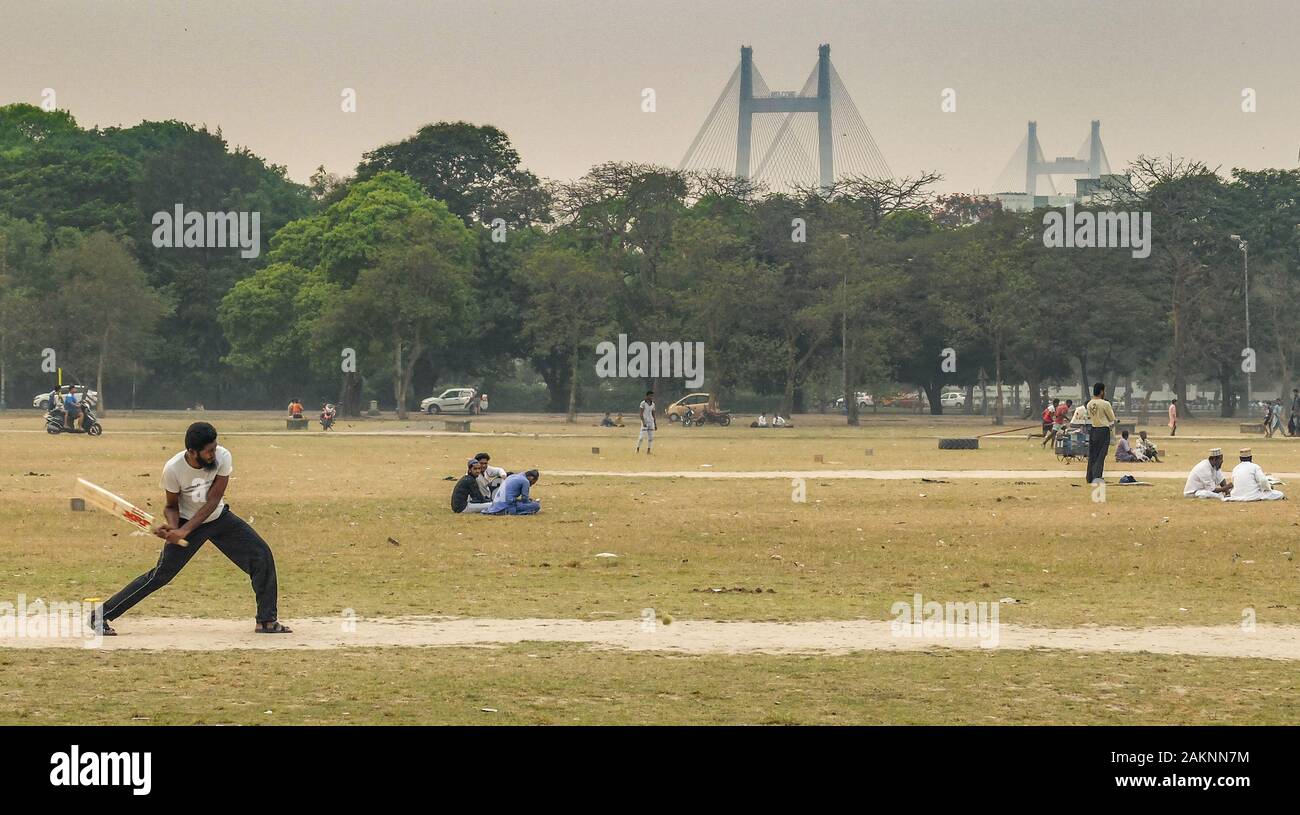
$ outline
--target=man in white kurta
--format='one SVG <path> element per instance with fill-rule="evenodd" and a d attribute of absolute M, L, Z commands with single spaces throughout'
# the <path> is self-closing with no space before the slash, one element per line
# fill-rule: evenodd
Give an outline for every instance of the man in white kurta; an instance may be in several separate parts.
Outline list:
<path fill-rule="evenodd" d="M 1253 462 L 1250 448 L 1243 448 L 1240 452 L 1241 463 L 1234 468 L 1232 475 L 1232 494 L 1224 500 L 1241 502 L 1273 500 L 1282 500 L 1286 496 L 1281 492 L 1274 489 L 1263 469 Z"/>
<path fill-rule="evenodd" d="M 652 448 L 656 423 L 654 399 L 653 391 L 647 391 L 644 399 L 640 404 L 638 409 L 641 422 L 641 427 L 635 451 L 639 454 L 642 441 L 646 441 L 646 449 L 647 455 L 652 454 Z"/>
<path fill-rule="evenodd" d="M 1221 469 L 1223 462 L 1223 454 L 1221 448 L 1214 448 L 1209 451 L 1209 457 L 1205 460 L 1200 461 L 1190 472 L 1183 493 L 1185 497 L 1223 500 L 1227 487 Z"/>

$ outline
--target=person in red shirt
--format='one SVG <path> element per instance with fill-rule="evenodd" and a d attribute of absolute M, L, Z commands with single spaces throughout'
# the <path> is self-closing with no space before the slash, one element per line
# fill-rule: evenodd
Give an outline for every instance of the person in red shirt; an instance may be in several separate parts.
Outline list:
<path fill-rule="evenodd" d="M 1067 424 L 1073 408 L 1073 401 L 1068 399 L 1065 403 L 1058 405 L 1056 412 L 1055 422 L 1057 426 Z"/>
<path fill-rule="evenodd" d="M 1040 446 L 1046 446 L 1049 440 L 1054 438 L 1054 426 L 1056 419 L 1056 414 L 1060 399 L 1053 399 L 1050 405 L 1045 406 L 1041 417 L 1042 425 L 1043 441 Z"/>

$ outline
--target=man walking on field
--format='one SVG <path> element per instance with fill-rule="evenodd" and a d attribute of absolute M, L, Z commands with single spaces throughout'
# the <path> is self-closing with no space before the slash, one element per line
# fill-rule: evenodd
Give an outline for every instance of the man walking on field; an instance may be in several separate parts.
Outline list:
<path fill-rule="evenodd" d="M 170 582 L 208 540 L 250 577 L 257 604 L 255 633 L 291 633 L 290 629 L 278 622 L 276 569 L 271 549 L 250 525 L 234 514 L 223 500 L 234 465 L 230 452 L 216 444 L 217 432 L 210 423 L 196 422 L 187 429 L 184 450 L 171 458 L 164 467 L 161 479 L 166 498 L 164 513 L 167 521 L 154 532 L 166 541 L 156 566 L 136 579 L 103 604 L 101 619 L 92 613 L 89 626 L 98 633 L 109 636 L 117 634 L 109 624 L 150 594 Z"/>
<path fill-rule="evenodd" d="M 647 455 L 653 454 L 651 450 L 656 423 L 653 391 L 647 391 L 644 399 L 639 406 L 639 411 L 641 422 L 641 429 L 637 440 L 636 452 L 639 453 L 642 441 L 646 440 L 646 451 Z"/>

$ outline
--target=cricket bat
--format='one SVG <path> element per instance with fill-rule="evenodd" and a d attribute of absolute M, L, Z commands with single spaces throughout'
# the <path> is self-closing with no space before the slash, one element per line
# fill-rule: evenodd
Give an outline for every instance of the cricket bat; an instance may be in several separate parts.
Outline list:
<path fill-rule="evenodd" d="M 77 478 L 74 494 L 82 499 L 87 503 L 118 517 L 146 532 L 154 532 L 154 517 L 149 513 L 139 508 L 122 498 L 82 478 Z M 189 546 L 188 541 L 182 539 L 178 545 Z"/>

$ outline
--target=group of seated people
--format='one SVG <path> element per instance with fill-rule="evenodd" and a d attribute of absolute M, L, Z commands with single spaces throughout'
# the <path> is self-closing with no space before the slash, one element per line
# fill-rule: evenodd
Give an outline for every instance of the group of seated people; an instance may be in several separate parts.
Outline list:
<path fill-rule="evenodd" d="M 490 455 L 484 452 L 467 461 L 467 473 L 461 477 L 453 489 L 451 500 L 452 511 L 456 513 L 472 513 L 490 515 L 530 515 L 540 512 L 540 501 L 531 498 L 530 489 L 539 479 L 539 473 L 535 468 L 521 473 L 510 473 L 503 469 L 490 464 Z"/>
<path fill-rule="evenodd" d="M 609 412 L 605 412 L 603 417 L 599 425 L 601 427 L 624 427 L 623 414 L 620 412 L 617 417 L 612 420 Z"/>
<path fill-rule="evenodd" d="M 1130 434 L 1129 430 L 1123 430 L 1117 446 L 1115 456 L 1115 462 L 1160 462 L 1158 451 L 1155 444 L 1148 439 L 1147 431 L 1143 430 L 1138 433 L 1139 437 L 1134 444 L 1130 442 Z"/>
<path fill-rule="evenodd" d="M 773 415 L 770 421 L 765 413 L 760 413 L 758 419 L 750 426 L 761 428 L 772 427 L 776 428 L 789 427 L 794 427 L 789 422 L 778 413 Z"/>
<path fill-rule="evenodd" d="M 1242 448 L 1239 452 L 1239 463 L 1226 478 L 1222 471 L 1223 453 L 1220 447 L 1209 450 L 1208 458 L 1198 463 L 1190 472 L 1183 493 L 1185 497 L 1212 499 L 1224 501 L 1247 502 L 1285 499 L 1284 492 L 1274 489 L 1272 481 L 1260 466 L 1254 463 L 1251 448 Z"/>

